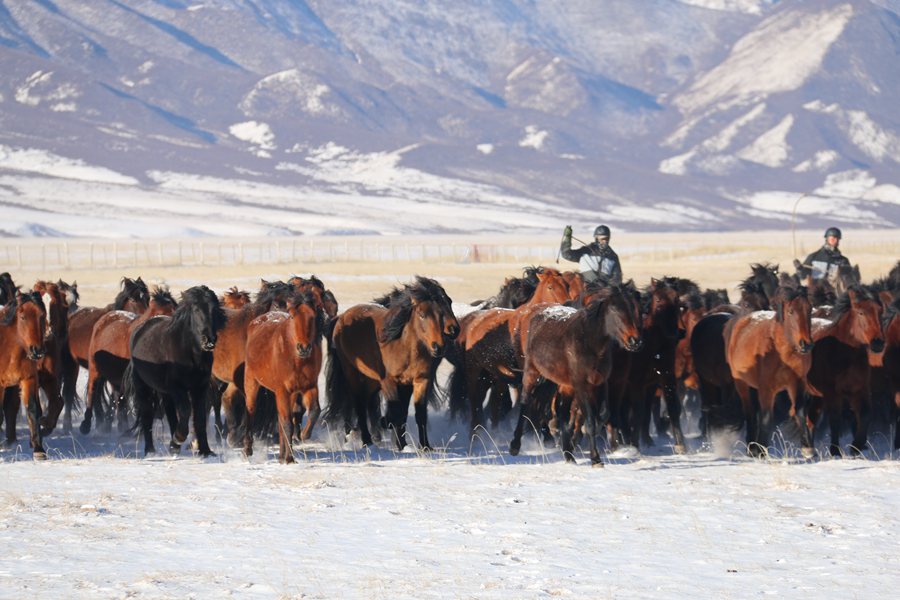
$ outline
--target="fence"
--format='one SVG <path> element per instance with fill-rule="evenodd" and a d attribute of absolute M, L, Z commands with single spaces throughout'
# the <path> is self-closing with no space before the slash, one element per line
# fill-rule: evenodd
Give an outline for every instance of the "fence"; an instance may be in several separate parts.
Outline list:
<path fill-rule="evenodd" d="M 359 240 L 306 240 L 300 239 L 223 241 L 199 240 L 145 240 L 123 241 L 42 240 L 16 240 L 0 241 L 0 270 L 29 268 L 52 269 L 92 269 L 181 266 L 222 266 L 268 264 L 306 264 L 336 262 L 384 262 L 388 261 L 438 263 L 490 262 L 540 263 L 555 260 L 557 251 L 551 245 L 460 243 L 426 243 Z"/>

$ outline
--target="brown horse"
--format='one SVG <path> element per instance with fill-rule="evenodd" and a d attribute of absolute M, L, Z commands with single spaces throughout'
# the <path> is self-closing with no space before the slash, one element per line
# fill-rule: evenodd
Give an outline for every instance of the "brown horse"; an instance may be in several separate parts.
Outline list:
<path fill-rule="evenodd" d="M 66 296 L 56 282 L 38 281 L 33 285 L 33 291 L 39 294 L 44 304 L 46 316 L 45 355 L 39 363 L 38 380 L 40 389 L 43 390 L 48 400 L 47 414 L 42 420 L 41 426 L 43 435 L 49 435 L 55 428 L 64 406 L 61 390 L 63 371 L 63 353 L 66 349 L 68 333 L 68 306 Z"/>
<path fill-rule="evenodd" d="M 126 429 L 125 404 L 121 401 L 123 377 L 131 356 L 129 342 L 131 335 L 137 327 L 153 317 L 161 315 L 171 316 L 177 308 L 177 303 L 166 286 L 158 286 L 151 292 L 148 310 L 140 315 L 122 310 L 111 311 L 103 315 L 94 326 L 89 352 L 88 380 L 87 397 L 83 419 L 79 429 L 83 435 L 90 432 L 95 403 L 97 405 L 98 419 L 104 419 L 101 397 L 106 382 L 113 387 L 113 401 L 104 420 L 104 430 L 108 431 L 111 427 L 113 409 L 118 408 L 120 433 Z"/>
<path fill-rule="evenodd" d="M 805 418 L 804 393 L 807 386 L 806 378 L 812 361 L 813 339 L 811 332 L 811 307 L 805 287 L 780 287 L 775 291 L 773 299 L 775 311 L 757 311 L 733 318 L 724 329 L 726 356 L 737 391 L 741 399 L 746 421 L 748 451 L 753 457 L 766 454 L 774 427 L 774 408 L 776 393 L 786 390 L 791 400 L 791 416 L 801 432 L 803 456 L 809 458 L 814 454 L 810 433 Z"/>
<path fill-rule="evenodd" d="M 104 307 L 79 307 L 73 312 L 74 303 L 69 302 L 68 329 L 68 341 L 67 348 L 63 350 L 63 397 L 65 405 L 64 431 L 68 433 L 71 429 L 71 413 L 76 401 L 76 393 L 75 389 L 79 367 L 88 368 L 90 343 L 95 323 L 105 314 L 113 310 L 123 310 L 140 314 L 146 310 L 149 302 L 149 290 L 139 276 L 136 280 L 122 278 L 120 291 L 111 304 Z M 77 290 L 68 290 L 69 295 L 73 292 L 77 299 Z"/>
<path fill-rule="evenodd" d="M 602 404 L 607 382 L 612 366 L 612 348 L 617 342 L 630 351 L 638 351 L 642 344 L 642 334 L 638 308 L 632 293 L 619 284 L 600 291 L 586 306 L 580 309 L 548 304 L 532 307 L 525 343 L 520 414 L 510 447 L 510 455 L 517 455 L 521 445 L 521 438 L 528 412 L 533 402 L 536 388 L 542 379 L 557 385 L 557 403 L 556 414 L 561 434 L 561 447 L 567 461 L 574 461 L 570 412 L 570 405 L 573 401 L 584 416 L 589 439 L 591 462 L 595 465 L 602 465 L 595 438 L 596 416 Z"/>
<path fill-rule="evenodd" d="M 827 414 L 831 431 L 829 449 L 833 456 L 840 456 L 840 438 L 843 410 L 848 406 L 855 416 L 853 441 L 850 448 L 851 454 L 859 454 L 866 446 L 871 406 L 869 350 L 877 354 L 883 351 L 885 344 L 881 321 L 883 310 L 878 297 L 863 286 L 855 285 L 838 298 L 831 321 L 816 319 L 813 325 L 813 337 L 815 344 L 808 378 L 814 393 L 810 409 L 810 425 L 814 426 L 823 411 Z"/>
<path fill-rule="evenodd" d="M 540 268 L 534 272 L 538 283 L 529 300 L 515 309 L 495 308 L 468 313 L 461 322 L 461 333 L 455 345 L 455 352 L 451 360 L 455 367 L 450 376 L 450 413 L 462 415 L 469 411 L 472 434 L 482 425 L 485 394 L 491 389 L 492 424 L 496 427 L 500 418 L 501 408 L 499 398 L 508 397 L 508 385 L 521 385 L 522 344 L 516 340 L 520 320 L 527 307 L 548 303 L 560 304 L 569 300 L 569 288 L 560 272 L 550 268 Z"/>
<path fill-rule="evenodd" d="M 39 362 L 45 355 L 44 345 L 46 326 L 46 315 L 42 300 L 37 293 L 17 294 L 0 312 L 0 388 L 4 389 L 4 414 L 7 428 L 6 441 L 8 446 L 14 445 L 16 438 L 16 421 L 21 400 L 24 399 L 29 424 L 31 445 L 35 459 L 46 459 L 46 453 L 42 444 L 42 433 L 40 425 L 41 408 L 38 396 L 38 378 Z"/>
<path fill-rule="evenodd" d="M 248 327 L 251 321 L 271 310 L 283 310 L 287 308 L 287 301 L 293 293 L 292 286 L 284 282 L 268 282 L 263 280 L 255 301 L 237 310 L 224 309 L 227 320 L 223 329 L 218 332 L 218 340 L 213 354 L 214 358 L 212 372 L 216 381 L 224 385 L 224 390 L 216 402 L 224 410 L 229 443 L 234 446 L 238 445 L 244 437 L 237 432 L 241 418 L 243 403 L 243 379 Z M 221 428 L 221 424 L 217 418 L 217 427 Z"/>
<path fill-rule="evenodd" d="M 895 432 L 893 446 L 895 450 L 900 448 L 900 317 L 900 298 L 896 298 L 888 307 L 884 314 L 882 322 L 885 340 L 885 347 L 882 359 L 883 366 L 894 405 L 895 425 Z"/>
<path fill-rule="evenodd" d="M 298 398 L 302 398 L 302 404 L 307 414 L 307 423 L 301 434 L 301 440 L 308 440 L 320 413 L 318 379 L 322 364 L 321 342 L 327 317 L 314 293 L 308 291 L 296 293 L 289 302 L 287 313 L 269 312 L 253 320 L 248 327 L 244 383 L 247 412 L 247 422 L 244 435 L 244 453 L 252 456 L 252 435 L 258 393 L 261 386 L 273 392 L 276 399 L 280 445 L 279 460 L 284 463 L 294 462 L 292 443 L 294 424 L 292 416 Z"/>
<path fill-rule="evenodd" d="M 294 275 L 287 282 L 292 285 L 297 292 L 308 292 L 312 293 L 316 301 L 324 311 L 329 320 L 333 320 L 337 316 L 339 305 L 333 293 L 325 287 L 324 283 L 313 274 L 308 278 Z"/>
<path fill-rule="evenodd" d="M 237 286 L 233 286 L 223 293 L 221 301 L 223 308 L 237 310 L 250 303 L 250 292 L 243 290 L 239 290 Z"/>
<path fill-rule="evenodd" d="M 333 424 L 341 423 L 347 426 L 355 413 L 363 444 L 371 445 L 373 441 L 369 428 L 370 413 L 380 391 L 387 403 L 389 422 L 399 450 L 406 446 L 405 432 L 410 399 L 414 405 L 420 445 L 424 450 L 430 448 L 427 432 L 427 404 L 435 395 L 435 373 L 448 340 L 459 334 L 459 324 L 452 311 L 450 299 L 437 281 L 419 276 L 413 283 L 394 290 L 374 303 L 352 306 L 338 317 L 334 328 L 326 366 L 326 391 L 329 401 L 325 420 Z"/>

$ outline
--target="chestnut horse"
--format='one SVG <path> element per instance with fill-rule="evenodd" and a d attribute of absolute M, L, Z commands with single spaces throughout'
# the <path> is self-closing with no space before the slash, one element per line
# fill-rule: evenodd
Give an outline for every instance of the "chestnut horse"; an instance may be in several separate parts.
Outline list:
<path fill-rule="evenodd" d="M 855 417 L 853 441 L 850 448 L 851 454 L 859 454 L 866 446 L 871 407 L 870 389 L 870 367 L 867 351 L 881 353 L 885 345 L 881 321 L 883 310 L 879 298 L 863 286 L 855 285 L 837 299 L 831 321 L 816 319 L 813 325 L 813 337 L 815 344 L 808 378 L 814 393 L 810 409 L 810 423 L 813 427 L 823 411 L 827 414 L 830 426 L 830 454 L 840 456 L 840 438 L 843 410 L 848 406 Z"/>
<path fill-rule="evenodd" d="M 570 415 L 570 405 L 573 401 L 584 416 L 589 439 L 591 463 L 595 465 L 602 465 L 595 437 L 596 417 L 602 402 L 607 380 L 612 367 L 612 349 L 616 341 L 630 351 L 640 350 L 642 343 L 641 325 L 638 308 L 633 295 L 619 284 L 597 292 L 585 307 L 578 309 L 551 304 L 535 305 L 530 312 L 525 343 L 520 414 L 509 449 L 511 455 L 517 455 L 521 446 L 521 439 L 528 412 L 534 400 L 534 392 L 542 379 L 557 385 L 557 421 L 561 434 L 561 445 L 566 461 L 574 461 L 574 448 Z"/>
<path fill-rule="evenodd" d="M 270 282 L 262 280 L 260 289 L 254 302 L 248 304 L 237 310 L 223 309 L 227 319 L 224 328 L 218 333 L 218 342 L 214 351 L 213 374 L 216 381 L 224 385 L 224 390 L 214 403 L 217 414 L 216 426 L 222 428 L 219 414 L 219 407 L 225 411 L 225 429 L 228 433 L 228 442 L 235 447 L 244 439 L 237 430 L 241 420 L 243 401 L 243 375 L 246 352 L 247 328 L 252 320 L 271 310 L 282 310 L 287 308 L 287 301 L 293 292 L 292 286 L 284 282 Z"/>
<path fill-rule="evenodd" d="M 229 309 L 239 309 L 250 303 L 250 292 L 243 290 L 239 290 L 237 286 L 233 286 L 223 293 L 223 295 L 220 301 L 223 307 Z"/>
<path fill-rule="evenodd" d="M 753 456 L 765 455 L 774 429 L 774 409 L 776 394 L 783 390 L 787 391 L 791 404 L 790 415 L 801 432 L 803 457 L 811 458 L 814 452 L 806 417 L 804 395 L 807 385 L 807 376 L 812 360 L 813 340 L 811 332 L 811 307 L 805 286 L 793 287 L 782 286 L 777 288 L 772 299 L 774 311 L 758 311 L 735 317 L 726 325 L 724 332 L 726 356 L 737 391 L 741 399 L 746 422 L 748 452 Z"/>
<path fill-rule="evenodd" d="M 0 388 L 4 389 L 4 415 L 6 422 L 6 442 L 8 446 L 14 445 L 16 440 L 16 422 L 21 399 L 24 399 L 30 432 L 30 440 L 34 459 L 47 459 L 42 442 L 43 434 L 40 427 L 41 409 L 38 393 L 38 378 L 39 362 L 44 356 L 46 317 L 44 305 L 38 293 L 23 294 L 17 293 L 0 311 Z"/>
<path fill-rule="evenodd" d="M 448 357 L 455 367 L 450 376 L 450 414 L 459 415 L 469 412 L 472 434 L 482 425 L 485 394 L 491 389 L 492 423 L 496 427 L 500 418 L 501 405 L 498 399 L 508 397 L 508 385 L 520 385 L 522 361 L 521 344 L 515 340 L 519 318 L 526 307 L 547 303 L 560 304 L 569 300 L 569 288 L 560 272 L 550 268 L 539 268 L 533 273 L 538 282 L 529 300 L 515 309 L 497 308 L 475 311 L 465 316 L 461 322 L 461 333 L 455 345 L 455 351 L 452 357 Z"/>
<path fill-rule="evenodd" d="M 300 436 L 301 440 L 309 439 L 320 412 L 318 381 L 323 359 L 321 344 L 327 317 L 319 299 L 310 291 L 296 293 L 288 304 L 288 312 L 269 312 L 253 320 L 248 327 L 244 382 L 244 390 L 246 398 L 247 420 L 244 436 L 244 453 L 248 456 L 252 455 L 252 435 L 258 393 L 261 386 L 275 393 L 280 444 L 279 459 L 282 463 L 294 462 L 292 443 L 294 424 L 292 417 L 298 398 L 302 398 L 302 405 L 307 415 L 307 423 Z"/>
<path fill-rule="evenodd" d="M 452 311 L 450 298 L 437 281 L 419 276 L 414 282 L 391 292 L 374 303 L 352 306 L 336 319 L 326 365 L 326 391 L 328 398 L 326 420 L 333 424 L 342 423 L 346 428 L 355 413 L 363 444 L 368 446 L 374 443 L 369 428 L 370 413 L 380 391 L 388 406 L 388 418 L 398 449 L 406 446 L 405 432 L 410 399 L 414 405 L 420 445 L 423 449 L 431 449 L 427 434 L 427 403 L 435 397 L 435 373 L 448 340 L 455 338 L 459 331 L 459 324 Z"/>
<path fill-rule="evenodd" d="M 111 427 L 114 407 L 118 410 L 120 433 L 126 429 L 126 408 L 121 398 L 123 376 L 130 359 L 129 341 L 134 330 L 149 319 L 159 315 L 171 316 L 177 307 L 177 303 L 166 286 L 157 286 L 150 295 L 149 307 L 142 315 L 122 310 L 111 311 L 102 316 L 96 323 L 94 327 L 88 356 L 89 360 L 87 396 L 83 420 L 80 426 L 81 433 L 86 434 L 90 432 L 95 402 L 97 406 L 98 419 L 103 419 L 102 395 L 105 384 L 109 383 L 113 388 L 113 399 L 104 420 L 104 428 L 107 432 Z"/>
<path fill-rule="evenodd" d="M 45 355 L 39 363 L 38 380 L 40 389 L 44 391 L 48 402 L 47 414 L 42 420 L 41 426 L 43 435 L 47 435 L 54 430 L 64 406 L 61 390 L 63 371 L 63 353 L 67 351 L 68 306 L 66 296 L 56 282 L 38 281 L 33 285 L 33 291 L 39 294 L 44 304 L 46 316 Z"/>
<path fill-rule="evenodd" d="M 122 278 L 121 289 L 113 303 L 102 308 L 94 307 L 79 307 L 73 311 L 75 304 L 69 300 L 68 333 L 68 341 L 67 348 L 63 350 L 63 397 L 65 405 L 64 431 L 68 433 L 71 429 L 71 413 L 76 401 L 76 383 L 80 366 L 87 369 L 89 361 L 88 356 L 94 324 L 105 314 L 113 310 L 124 310 L 140 314 L 146 310 L 149 302 L 149 292 L 145 284 L 139 276 L 136 280 Z M 68 291 L 77 299 L 77 287 L 73 284 L 73 289 Z M 61 290 L 67 291 L 61 284 Z"/>
<path fill-rule="evenodd" d="M 205 286 L 196 286 L 182 292 L 180 305 L 171 316 L 159 316 L 144 322 L 133 331 L 130 343 L 131 359 L 124 378 L 125 397 L 132 402 L 138 416 L 134 429 L 140 428 L 145 443 L 145 454 L 153 454 L 152 424 L 161 404 L 170 420 L 171 436 L 169 451 L 176 455 L 187 437 L 189 422 L 192 415 L 199 454 L 204 457 L 213 455 L 208 443 L 206 428 L 208 414 L 207 395 L 209 390 L 214 348 L 226 318 L 215 293 Z M 177 422 L 172 422 L 176 414 Z"/>

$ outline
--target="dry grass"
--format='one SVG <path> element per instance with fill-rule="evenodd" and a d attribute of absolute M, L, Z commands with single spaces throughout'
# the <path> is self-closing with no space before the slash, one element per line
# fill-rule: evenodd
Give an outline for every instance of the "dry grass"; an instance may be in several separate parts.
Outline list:
<path fill-rule="evenodd" d="M 323 262 L 312 264 L 266 264 L 222 266 L 146 267 L 139 269 L 74 269 L 45 272 L 38 268 L 12 269 L 15 281 L 25 284 L 40 278 L 77 280 L 84 305 L 105 305 L 115 296 L 121 276 L 141 276 L 149 283 L 168 283 L 176 292 L 201 282 L 220 292 L 233 285 L 250 290 L 258 288 L 260 278 L 272 279 L 285 278 L 291 274 L 316 274 L 329 286 L 344 307 L 366 301 L 417 274 L 433 277 L 441 281 L 454 300 L 468 302 L 493 295 L 507 277 L 520 275 L 525 263 L 475 263 L 384 261 L 380 262 Z M 614 233 L 613 246 L 620 256 L 626 276 L 643 285 L 653 276 L 676 275 L 693 279 L 705 287 L 726 288 L 733 294 L 736 284 L 749 273 L 748 264 L 756 262 L 774 262 L 792 272 L 793 240 L 790 230 L 775 232 L 687 233 Z M 845 231 L 842 249 L 852 262 L 859 265 L 865 280 L 885 275 L 900 257 L 900 230 L 859 230 Z M 430 238 L 431 243 L 469 244 L 558 248 L 559 238 L 544 236 L 448 237 Z M 797 257 L 802 259 L 821 244 L 821 231 L 803 231 L 796 234 Z M 544 262 L 562 269 L 574 269 L 576 264 L 561 260 L 557 266 L 552 260 Z M 589 240 L 589 228 L 584 232 L 576 230 L 576 236 Z"/>

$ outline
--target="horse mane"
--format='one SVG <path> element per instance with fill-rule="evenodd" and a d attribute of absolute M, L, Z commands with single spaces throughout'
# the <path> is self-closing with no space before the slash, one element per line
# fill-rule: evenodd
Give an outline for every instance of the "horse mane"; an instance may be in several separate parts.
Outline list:
<path fill-rule="evenodd" d="M 293 286 L 288 283 L 280 281 L 276 281 L 270 282 L 263 280 L 261 287 L 254 301 L 249 305 L 254 312 L 257 311 L 268 312 L 278 302 L 282 303 L 286 306 L 287 300 L 294 291 Z"/>
<path fill-rule="evenodd" d="M 11 276 L 8 272 L 3 272 L 0 276 L 0 305 L 8 304 L 15 299 L 16 294 L 18 287 L 14 282 Z"/>
<path fill-rule="evenodd" d="M 290 278 L 290 282 L 291 281 L 297 280 L 300 285 L 311 285 L 317 288 L 322 292 L 326 291 L 325 284 L 316 276 L 311 274 L 309 278 L 307 278 L 295 275 Z"/>
<path fill-rule="evenodd" d="M 700 293 L 699 285 L 691 279 L 674 276 L 663 276 L 660 280 L 664 282 L 676 290 L 677 294 L 681 297 L 696 293 Z"/>
<path fill-rule="evenodd" d="M 309 291 L 302 291 L 294 294 L 290 299 L 288 305 L 290 309 L 296 309 L 301 306 L 306 305 L 313 309 L 316 315 L 316 333 L 314 343 L 318 344 L 322 341 L 327 325 L 327 317 L 323 309 L 319 306 L 319 302 L 313 292 Z"/>
<path fill-rule="evenodd" d="M 11 326 L 15 321 L 18 307 L 27 303 L 33 303 L 38 306 L 42 313 L 46 314 L 46 309 L 38 292 L 27 292 L 20 293 L 13 297 L 11 301 L 6 304 L 5 308 L 6 312 L 3 316 L 2 321 L 2 326 Z"/>
<path fill-rule="evenodd" d="M 707 308 L 704 296 L 699 293 L 690 293 L 682 297 L 682 302 L 687 310 L 706 310 Z"/>
<path fill-rule="evenodd" d="M 864 285 L 856 284 L 849 287 L 846 292 L 842 293 L 835 301 L 831 319 L 836 322 L 852 307 L 852 301 L 849 293 L 853 292 L 859 300 L 867 301 L 879 302 L 878 297 L 869 289 Z"/>
<path fill-rule="evenodd" d="M 135 281 L 124 276 L 120 282 L 121 290 L 114 299 L 113 306 L 114 310 L 122 310 L 129 299 L 142 302 L 146 305 L 149 303 L 149 291 L 146 285 L 139 276 Z"/>
<path fill-rule="evenodd" d="M 710 310 L 718 306 L 730 304 L 730 299 L 726 289 L 705 289 L 702 293 L 705 309 Z"/>
<path fill-rule="evenodd" d="M 653 294 L 658 290 L 663 289 L 668 289 L 675 290 L 678 295 L 677 289 L 673 283 L 677 278 L 668 276 L 663 277 L 658 279 L 654 279 L 652 283 L 644 288 L 643 292 L 640 295 L 640 301 L 641 311 L 645 314 L 649 313 L 651 307 Z"/>
<path fill-rule="evenodd" d="M 752 281 L 758 285 L 760 290 L 764 293 L 767 299 L 771 298 L 775 290 L 779 284 L 778 274 L 779 270 L 779 265 L 766 262 L 767 263 L 751 263 L 750 268 L 752 273 L 745 281 Z"/>
<path fill-rule="evenodd" d="M 886 308 L 882 316 L 882 329 L 886 331 L 894 317 L 900 314 L 900 296 L 896 296 L 893 300 Z"/>
<path fill-rule="evenodd" d="M 433 302 L 438 304 L 446 310 L 451 310 L 452 301 L 438 282 L 432 279 L 421 276 L 416 276 L 415 282 L 399 288 L 395 287 L 386 295 L 376 298 L 374 302 L 388 309 L 383 330 L 379 340 L 383 343 L 395 340 L 399 338 L 412 313 L 413 301 L 420 302 Z"/>
<path fill-rule="evenodd" d="M 178 308 L 178 303 L 166 285 L 159 285 L 154 287 L 150 295 L 150 300 L 159 305 L 170 305 Z"/>
<path fill-rule="evenodd" d="M 900 290 L 900 261 L 898 261 L 896 265 L 892 268 L 887 277 L 889 289 L 892 291 Z"/>

